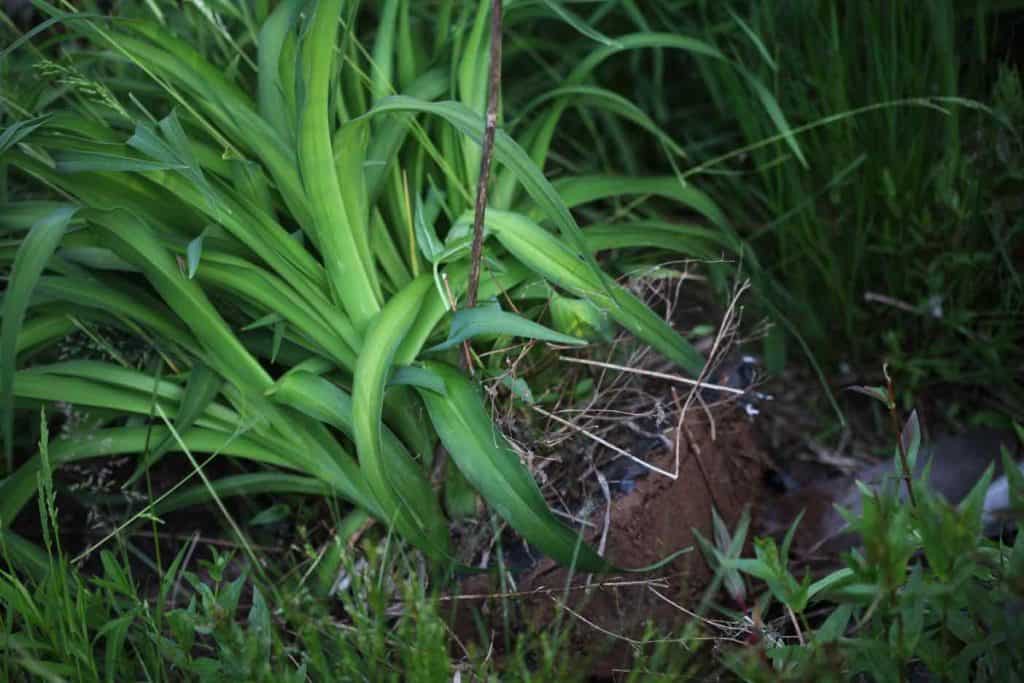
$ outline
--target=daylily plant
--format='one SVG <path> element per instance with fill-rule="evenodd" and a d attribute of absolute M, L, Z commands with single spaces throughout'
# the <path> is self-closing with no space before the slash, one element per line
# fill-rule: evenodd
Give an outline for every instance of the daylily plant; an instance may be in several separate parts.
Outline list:
<path fill-rule="evenodd" d="M 473 198 L 479 171 L 487 84 L 488 4 L 440 2 L 427 13 L 408 0 L 383 0 L 369 30 L 357 28 L 368 12 L 338 0 L 284 0 L 278 3 L 220 3 L 233 11 L 214 44 L 178 36 L 187 29 L 162 14 L 117 20 L 50 7 L 51 21 L 77 40 L 60 63 L 45 59 L 30 34 L 3 52 L 9 78 L 0 159 L 8 171 L 0 225 L 9 242 L 2 255 L 12 270 L 4 300 L 0 360 L 0 403 L 8 476 L 0 484 L 0 530 L 12 540 L 9 524 L 35 491 L 40 458 L 15 456 L 15 408 L 64 401 L 106 418 L 97 429 L 74 431 L 49 445 L 54 465 L 103 456 L 139 454 L 137 477 L 168 452 L 205 453 L 263 463 L 265 472 L 233 475 L 161 499 L 151 510 L 157 514 L 208 496 L 298 491 L 339 496 L 389 526 L 436 561 L 452 558 L 447 521 L 428 477 L 438 438 L 465 479 L 513 528 L 546 554 L 589 571 L 610 566 L 552 514 L 531 475 L 492 423 L 474 380 L 459 365 L 461 341 L 482 335 L 478 347 L 497 334 L 567 344 L 583 341 L 515 314 L 514 304 L 543 290 L 584 302 L 695 376 L 705 361 L 681 335 L 599 267 L 594 255 L 601 250 L 652 246 L 702 258 L 738 248 L 724 217 L 708 196 L 677 178 L 626 178 L 592 175 L 548 179 L 543 171 L 563 115 L 571 105 L 597 108 L 638 125 L 679 162 L 683 151 L 636 105 L 592 82 L 595 69 L 620 51 L 645 48 L 685 50 L 708 60 L 724 57 L 705 42 L 668 34 L 640 33 L 604 40 L 556 84 L 516 93 L 523 106 L 513 129 L 498 129 L 478 308 L 461 309 L 467 281 Z M 162 360 L 157 371 L 108 360 L 31 361 L 75 329 L 101 325 L 135 336 Z M 703 225 L 628 221 L 580 228 L 572 208 L 622 194 L 657 195 L 702 218 Z M 515 32 L 539 11 L 533 3 L 507 3 L 505 31 Z"/>

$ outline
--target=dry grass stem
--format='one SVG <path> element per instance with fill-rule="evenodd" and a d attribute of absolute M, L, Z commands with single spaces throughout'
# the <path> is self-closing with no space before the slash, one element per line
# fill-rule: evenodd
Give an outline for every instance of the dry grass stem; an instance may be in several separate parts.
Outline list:
<path fill-rule="evenodd" d="M 543 409 L 536 406 L 530 406 L 533 410 L 565 426 L 586 436 L 596 442 L 606 447 L 648 469 L 674 480 L 678 477 L 678 473 L 672 473 L 647 462 L 635 456 L 631 453 L 617 446 L 588 430 Z"/>
<path fill-rule="evenodd" d="M 560 355 L 559 359 L 566 362 L 605 368 L 656 378 L 693 386 L 699 389 L 705 388 L 737 395 L 746 395 L 747 390 L 695 380 L 672 374 L 648 370 L 605 362 Z"/>

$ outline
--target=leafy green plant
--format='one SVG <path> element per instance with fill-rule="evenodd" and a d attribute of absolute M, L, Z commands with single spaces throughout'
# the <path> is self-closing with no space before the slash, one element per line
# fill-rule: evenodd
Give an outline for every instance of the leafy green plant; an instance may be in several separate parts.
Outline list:
<path fill-rule="evenodd" d="M 725 60 L 703 41 L 641 31 L 590 49 L 556 91 L 541 82 L 509 93 L 530 116 L 495 137 L 495 161 L 479 298 L 492 304 L 463 310 L 469 273 L 469 213 L 478 176 L 487 78 L 488 4 L 445 3 L 428 12 L 405 0 L 388 0 L 372 11 L 333 0 L 221 3 L 216 14 L 199 6 L 173 17 L 151 2 L 128 7 L 114 19 L 38 3 L 51 17 L 35 33 L 60 25 L 79 42 L 37 44 L 26 34 L 3 52 L 11 75 L 0 151 L 8 172 L 3 227 L 13 246 L 3 254 L 12 271 L 0 337 L 0 411 L 9 476 L 0 484 L 0 525 L 8 525 L 33 492 L 38 456 L 13 469 L 15 405 L 65 401 L 105 418 L 101 430 L 66 435 L 50 449 L 56 464 L 121 453 L 143 454 L 133 480 L 167 452 L 206 453 L 243 459 L 273 468 L 259 479 L 246 474 L 207 483 L 210 495 L 324 489 L 375 516 L 436 560 L 451 561 L 446 521 L 428 477 L 438 436 L 472 487 L 544 553 L 593 571 L 609 566 L 548 511 L 534 483 L 491 424 L 471 382 L 455 369 L 454 341 L 490 335 L 580 343 L 515 314 L 520 290 L 539 279 L 573 295 L 696 375 L 704 361 L 686 339 L 599 268 L 595 252 L 665 243 L 686 254 L 739 248 L 720 210 L 699 190 L 674 178 L 631 179 L 586 175 L 549 181 L 543 172 L 561 118 L 572 99 L 585 92 L 594 105 L 643 127 L 678 156 L 670 137 L 637 108 L 588 82 L 597 67 L 622 50 L 669 49 Z M 579 227 L 570 209 L 617 196 L 660 194 L 706 217 L 714 228 L 655 222 Z M 48 362 L 70 323 L 90 331 L 102 325 L 134 337 L 151 350 L 143 365 L 80 358 Z M 505 32 L 524 31 L 537 16 L 535 6 L 509 7 Z M 544 15 L 582 27 L 553 2 Z"/>
<path fill-rule="evenodd" d="M 754 540 L 755 558 L 739 558 L 720 550 L 712 550 L 720 572 L 738 571 L 763 582 L 765 589 L 757 603 L 763 615 L 777 602 L 786 613 L 799 643 L 771 647 L 761 644 L 736 654 L 731 667 L 746 680 L 805 680 L 810 674 L 832 680 L 856 680 L 863 674 L 875 680 L 908 680 L 917 670 L 948 680 L 1014 680 L 1024 671 L 1024 660 L 1015 644 L 1021 636 L 1019 613 L 1024 599 L 1021 587 L 1024 553 L 1020 542 L 1009 545 L 983 537 L 984 502 L 993 472 L 991 465 L 966 498 L 956 507 L 927 485 L 928 477 L 892 476 L 876 491 L 862 484 L 862 510 L 857 514 L 842 510 L 851 530 L 861 538 L 861 546 L 844 556 L 844 566 L 813 582 L 808 574 L 797 580 L 787 558 L 799 520 L 790 529 L 780 547 L 769 537 Z M 915 462 L 922 442 L 915 413 L 903 427 L 894 459 L 897 473 Z M 1003 463 L 1014 508 L 1024 503 L 1024 480 L 1017 465 L 1004 450 Z M 863 392 L 891 405 L 892 387 L 864 387 Z M 812 606 L 826 606 L 827 617 L 811 622 Z"/>
<path fill-rule="evenodd" d="M 384 567 L 350 572 L 354 586 L 340 594 L 350 629 L 338 629 L 321 602 L 350 558 L 344 541 L 372 515 L 442 565 L 453 562 L 446 517 L 473 507 L 473 491 L 545 554 L 588 571 L 609 566 L 552 515 L 532 478 L 491 421 L 475 383 L 500 372 L 503 348 L 518 337 L 566 346 L 607 339 L 614 323 L 694 375 L 704 366 L 699 352 L 612 276 L 674 256 L 714 261 L 733 259 L 754 278 L 759 301 L 795 332 L 820 343 L 836 314 L 853 349 L 863 340 L 865 286 L 910 302 L 922 324 L 883 335 L 892 362 L 922 378 L 941 366 L 943 376 L 971 382 L 1004 370 L 1019 339 L 1020 280 L 1013 258 L 1021 227 L 1001 201 L 1019 186 L 1020 79 L 1007 69 L 994 86 L 994 113 L 979 126 L 980 154 L 962 149 L 977 104 L 957 98 L 966 79 L 952 57 L 964 16 L 948 2 L 922 11 L 822 3 L 798 14 L 753 3 L 693 3 L 694 13 L 679 13 L 677 3 L 506 2 L 504 76 L 477 308 L 467 309 L 474 201 L 486 128 L 489 3 L 307 0 L 167 4 L 144 0 L 107 17 L 95 3 L 35 3 L 49 18 L 23 36 L 6 23 L 0 62 L 0 262 L 9 272 L 0 325 L 0 423 L 6 458 L 0 488 L 0 541 L 5 562 L 24 571 L 0 574 L 3 677 L 119 680 L 127 677 L 284 680 L 347 675 L 431 680 L 454 671 L 439 609 L 418 581 L 405 581 L 402 616 L 389 615 Z M 747 647 L 730 663 L 750 679 L 811 676 L 897 678 L 921 666 L 948 678 L 1004 678 L 1020 670 L 1014 614 L 1024 573 L 1021 551 L 980 539 L 976 493 L 956 510 L 915 482 L 892 481 L 851 522 L 866 542 L 843 569 L 816 581 L 789 568 L 789 545 L 760 539 L 744 558 L 745 525 L 732 534 L 716 519 L 715 544 L 701 543 L 737 606 L 768 615 L 777 603 L 803 645 Z M 160 577 L 158 600 L 143 594 L 123 553 L 103 549 L 93 578 L 71 569 L 60 541 L 52 468 L 105 456 L 137 454 L 136 482 L 171 452 L 185 461 L 202 484 L 172 488 L 114 530 L 213 498 L 236 531 L 223 498 L 295 494 L 341 498 L 351 504 L 306 582 L 279 590 L 275 576 L 228 576 L 226 554 L 203 565 L 204 576 L 183 570 L 181 554 Z M 584 676 L 557 634 L 527 634 L 502 664 L 502 679 Z M 45 551 L 14 533 L 11 524 L 32 497 L 38 495 Z M 632 678 L 681 671 L 675 642 L 662 641 L 651 661 L 637 660 Z M 60 401 L 75 407 L 59 438 L 48 444 L 36 409 Z M 559 401 L 544 377 L 503 382 L 520 401 Z M 443 511 L 431 479 L 439 441 L 452 456 Z M 736 266 L 718 261 L 704 271 L 720 290 Z M 484 677 L 498 666 L 483 653 L 462 662 Z M 87 356 L 64 340 L 74 331 L 101 351 Z M 196 595 L 186 607 L 167 606 L 174 585 Z M 232 474 L 208 479 L 208 463 L 230 458 Z M 930 356 L 912 353 L 907 340 L 937 339 Z M 996 218 L 987 232 L 973 229 L 989 203 Z M 950 232 L 966 247 L 934 257 Z M 917 449 L 912 438 L 901 445 L 900 472 Z M 899 486 L 912 486 L 913 508 L 899 500 Z M 852 78 L 861 64 L 892 66 Z M 938 318 L 931 297 L 949 291 Z M 820 58 L 823 34 L 833 59 Z"/>

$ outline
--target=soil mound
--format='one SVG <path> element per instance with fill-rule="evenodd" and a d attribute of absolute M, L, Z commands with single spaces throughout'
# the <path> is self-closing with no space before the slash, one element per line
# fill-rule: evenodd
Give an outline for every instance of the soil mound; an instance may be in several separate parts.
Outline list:
<path fill-rule="evenodd" d="M 674 479 L 649 469 L 625 486 L 620 484 L 590 517 L 585 538 L 597 548 L 605 536 L 605 556 L 618 566 L 632 568 L 652 565 L 684 547 L 694 549 L 653 572 L 600 576 L 574 575 L 546 557 L 515 577 L 516 586 L 502 590 L 495 575 L 475 576 L 463 582 L 455 620 L 458 635 L 476 640 L 483 622 L 493 634 L 500 634 L 502 607 L 498 601 L 505 599 L 521 624 L 543 625 L 552 622 L 561 605 L 567 608 L 560 618 L 580 621 L 573 630 L 573 650 L 595 661 L 594 676 L 610 677 L 615 669 L 628 668 L 632 653 L 650 622 L 663 637 L 671 637 L 690 617 L 684 610 L 695 609 L 713 575 L 697 546 L 693 529 L 712 539 L 712 505 L 732 529 L 745 506 L 756 502 L 762 487 L 764 458 L 757 445 L 749 417 L 736 404 L 715 410 L 712 421 L 707 413 L 693 411 L 680 431 L 677 448 L 663 448 L 646 455 L 645 462 L 677 475 Z M 495 636 L 495 647 L 503 639 Z M 482 622 L 472 616 L 474 609 Z"/>

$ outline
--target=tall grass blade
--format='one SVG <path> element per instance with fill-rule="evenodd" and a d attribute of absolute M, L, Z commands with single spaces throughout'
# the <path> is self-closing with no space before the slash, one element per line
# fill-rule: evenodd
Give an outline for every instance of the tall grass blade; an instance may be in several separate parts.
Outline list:
<path fill-rule="evenodd" d="M 174 423 L 176 430 L 181 434 L 186 434 L 201 416 L 205 413 L 221 390 L 223 385 L 223 379 L 200 361 L 190 371 L 188 379 Z M 129 486 L 136 481 L 154 464 L 166 454 L 174 442 L 173 437 L 169 434 L 164 440 L 143 457 L 125 484 Z"/>

